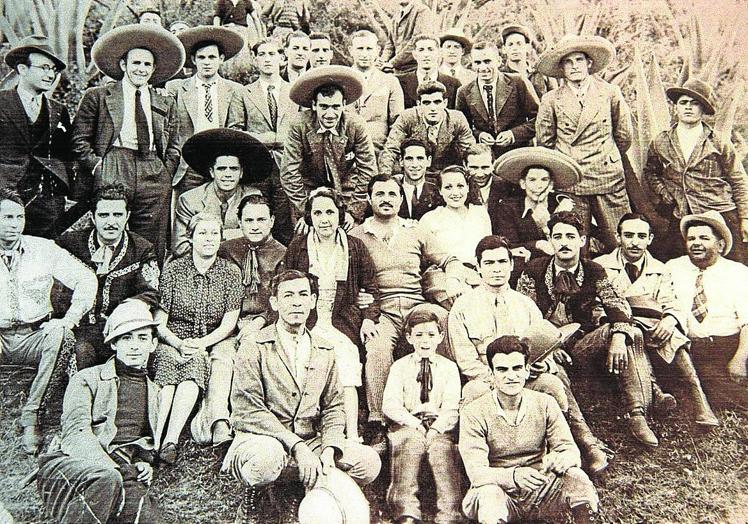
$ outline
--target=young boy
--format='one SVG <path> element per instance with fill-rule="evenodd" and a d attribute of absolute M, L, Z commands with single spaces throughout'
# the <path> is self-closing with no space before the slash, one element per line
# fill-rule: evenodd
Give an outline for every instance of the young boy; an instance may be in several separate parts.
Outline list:
<path fill-rule="evenodd" d="M 461 386 L 458 368 L 454 362 L 435 353 L 444 336 L 437 316 L 433 311 L 415 310 L 405 320 L 405 337 L 415 351 L 395 362 L 391 367 L 384 392 L 383 413 L 391 423 L 388 436 L 391 454 L 391 482 L 386 496 L 397 523 L 420 523 L 421 513 L 418 497 L 418 478 L 422 457 L 426 455 L 435 480 L 437 493 L 437 508 L 436 523 L 449 523 L 461 521 L 460 504 L 461 469 L 454 440 L 454 432 L 458 419 L 458 406 L 461 394 Z"/>

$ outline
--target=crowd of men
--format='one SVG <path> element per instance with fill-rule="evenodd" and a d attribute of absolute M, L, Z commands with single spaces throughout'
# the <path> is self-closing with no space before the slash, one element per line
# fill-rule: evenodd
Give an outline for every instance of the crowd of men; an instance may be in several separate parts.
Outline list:
<path fill-rule="evenodd" d="M 199 445 L 224 446 L 223 469 L 242 485 L 237 522 L 260 522 L 260 498 L 273 484 L 299 480 L 307 490 L 299 507 L 300 522 L 319 522 L 336 512 L 345 522 L 368 522 L 368 506 L 360 491 L 389 463 L 388 508 L 397 524 L 421 522 L 422 462 L 430 467 L 436 487 L 436 522 L 506 523 L 531 518 L 594 522 L 599 508 L 593 479 L 605 471 L 613 453 L 589 428 L 567 369 L 574 360 L 616 383 L 616 405 L 632 439 L 649 449 L 660 445 L 650 417 L 686 405 L 693 423 L 707 431 L 721 423 L 711 407 L 747 412 L 748 310 L 748 178 L 732 144 L 719 139 L 703 117 L 714 114 L 712 87 L 695 78 L 666 92 L 674 108 L 674 126 L 653 139 L 643 177 L 659 217 L 632 208 L 633 195 L 624 160 L 632 138 L 632 115 L 620 89 L 598 76 L 616 55 L 613 45 L 602 37 L 570 35 L 550 44 L 536 65 L 527 62 L 535 35 L 519 23 L 504 27 L 500 42 L 473 42 L 458 29 L 431 36 L 430 10 L 418 1 L 402 0 L 386 43 L 368 28 L 355 31 L 348 42 L 352 65 L 334 65 L 330 36 L 304 32 L 308 13 L 293 2 L 276 1 L 262 14 L 241 2 L 218 2 L 213 26 L 161 28 L 156 16 L 108 31 L 96 40 L 90 53 L 101 74 L 100 84 L 84 92 L 74 116 L 48 96 L 66 65 L 42 36 L 27 37 L 7 53 L 5 62 L 17 72 L 18 86 L 0 93 L 0 295 L 0 361 L 38 368 L 19 420 L 24 451 L 39 455 L 37 486 L 46 513 L 60 522 L 157 522 L 163 519 L 150 487 L 156 468 L 178 462 L 184 426 Z M 255 16 L 272 17 L 272 36 L 256 38 L 250 50 L 257 79 L 246 86 L 220 76 L 223 64 L 247 50 L 242 28 Z M 45 447 L 39 413 L 55 369 L 71 369 L 63 403 L 61 434 Z M 657 375 L 680 378 L 686 397 L 678 400 L 659 385 Z M 655 236 L 655 221 L 668 225 Z"/>

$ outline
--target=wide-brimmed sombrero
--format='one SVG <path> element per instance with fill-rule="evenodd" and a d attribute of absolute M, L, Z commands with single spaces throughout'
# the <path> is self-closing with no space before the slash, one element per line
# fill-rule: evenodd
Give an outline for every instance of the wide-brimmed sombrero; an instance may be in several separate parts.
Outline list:
<path fill-rule="evenodd" d="M 195 134 L 186 141 L 182 148 L 182 154 L 186 163 L 199 174 L 208 177 L 209 170 L 214 164 L 216 158 L 220 156 L 237 156 L 243 169 L 242 182 L 246 184 L 261 181 L 269 177 L 275 165 L 272 155 L 265 145 L 248 133 L 237 130 L 225 128 L 217 128 L 203 131 Z"/>
<path fill-rule="evenodd" d="M 512 150 L 499 157 L 494 164 L 494 172 L 502 178 L 513 183 L 518 184 L 528 167 L 542 167 L 548 169 L 551 175 L 556 190 L 570 187 L 578 183 L 581 178 L 581 168 L 575 160 L 560 152 L 542 147 L 524 147 Z"/>
<path fill-rule="evenodd" d="M 501 35 L 502 43 L 506 41 L 507 36 L 514 33 L 518 33 L 524 36 L 528 42 L 532 43 L 534 40 L 534 35 L 532 31 L 527 27 L 523 25 L 514 23 L 516 24 L 509 24 L 503 27 L 501 31 Z"/>
<path fill-rule="evenodd" d="M 56 55 L 49 44 L 48 40 L 45 36 L 37 35 L 32 35 L 24 38 L 5 55 L 5 62 L 9 67 L 14 68 L 20 63 L 24 63 L 30 53 L 39 53 L 44 55 L 51 59 L 56 65 L 61 70 L 66 68 L 66 63 Z"/>
<path fill-rule="evenodd" d="M 607 66 L 616 56 L 616 50 L 612 43 L 603 37 L 594 36 L 566 35 L 556 45 L 542 54 L 536 67 L 537 71 L 547 76 L 558 78 L 563 78 L 564 74 L 561 62 L 564 57 L 572 53 L 580 52 L 585 54 L 593 61 L 588 74 L 597 73 Z"/>
<path fill-rule="evenodd" d="M 203 47 L 212 43 L 217 45 L 227 61 L 241 51 L 245 44 L 244 38 L 239 34 L 225 27 L 220 27 L 203 25 L 183 30 L 177 36 L 184 47 L 187 58 L 198 50 L 198 46 Z"/>
<path fill-rule="evenodd" d="M 120 67 L 120 62 L 131 49 L 148 49 L 154 56 L 154 71 L 149 83 L 155 85 L 160 84 L 170 79 L 182 69 L 185 61 L 185 50 L 177 37 L 162 27 L 151 24 L 131 24 L 115 28 L 104 34 L 94 43 L 91 54 L 94 62 L 102 73 L 116 80 L 122 79 L 124 73 Z"/>
<path fill-rule="evenodd" d="M 463 47 L 466 53 L 470 51 L 473 44 L 472 40 L 465 35 L 462 29 L 455 28 L 451 28 L 444 33 L 439 37 L 440 45 L 443 45 L 445 41 L 451 40 L 460 43 Z"/>
<path fill-rule="evenodd" d="M 313 488 L 309 490 L 299 505 L 298 520 L 299 524 L 370 524 L 370 511 L 368 502 L 358 486 L 349 475 L 336 468 L 319 477 Z"/>
<path fill-rule="evenodd" d="M 291 85 L 289 96 L 291 100 L 300 106 L 310 108 L 314 99 L 316 90 L 326 85 L 338 85 L 342 90 L 347 105 L 352 104 L 361 96 L 365 80 L 362 74 L 348 66 L 332 65 L 310 69 L 301 74 Z"/>
<path fill-rule="evenodd" d="M 702 105 L 704 113 L 708 115 L 713 115 L 715 111 L 713 95 L 713 89 L 710 85 L 703 81 L 698 79 L 689 79 L 681 86 L 674 86 L 667 89 L 666 92 L 667 97 L 675 104 L 681 95 L 686 95 L 696 100 Z"/>
<path fill-rule="evenodd" d="M 731 251 L 733 240 L 732 234 L 723 217 L 718 211 L 711 210 L 700 214 L 693 214 L 684 216 L 680 222 L 680 229 L 683 239 L 686 240 L 688 227 L 695 222 L 700 222 L 711 226 L 715 233 L 725 241 L 725 248 L 721 254 L 724 255 Z"/>
<path fill-rule="evenodd" d="M 530 353 L 528 359 L 528 365 L 543 360 L 569 340 L 580 328 L 581 324 L 577 323 L 573 323 L 559 327 L 554 326 L 550 321 L 543 319 L 531 324 L 528 330 L 522 338 L 522 342 L 526 343 Z"/>

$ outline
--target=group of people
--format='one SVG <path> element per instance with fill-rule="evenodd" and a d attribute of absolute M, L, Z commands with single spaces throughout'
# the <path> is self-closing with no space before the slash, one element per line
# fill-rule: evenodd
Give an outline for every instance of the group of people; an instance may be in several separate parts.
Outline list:
<path fill-rule="evenodd" d="M 331 38 L 321 33 L 307 34 L 289 22 L 295 2 L 272 4 L 286 39 L 258 38 L 250 50 L 258 77 L 248 87 L 221 77 L 222 66 L 246 46 L 241 34 L 218 23 L 170 32 L 151 22 L 121 26 L 101 35 L 91 50 L 103 81 L 85 92 L 74 118 L 47 95 L 66 66 L 41 36 L 28 37 L 4 58 L 18 75 L 18 87 L 0 93 L 0 257 L 0 361 L 38 367 L 20 418 L 24 451 L 39 454 L 43 439 L 39 410 L 56 366 L 73 370 L 64 395 L 61 434 L 40 454 L 37 485 L 46 512 L 60 522 L 158 522 L 162 516 L 149 488 L 156 466 L 177 464 L 184 426 L 199 445 L 225 446 L 222 469 L 243 486 L 236 522 L 260 521 L 260 498 L 271 484 L 297 479 L 308 489 L 299 509 L 301 522 L 320 522 L 321 507 L 363 522 L 361 488 L 379 477 L 383 457 L 390 464 L 387 502 L 396 523 L 421 522 L 420 488 L 424 458 L 436 484 L 436 522 L 476 521 L 487 524 L 539 518 L 594 522 L 599 500 L 591 479 L 605 471 L 612 452 L 594 435 L 575 396 L 576 385 L 566 370 L 574 359 L 617 382 L 617 406 L 632 438 L 646 448 L 660 445 L 649 418 L 676 409 L 679 401 L 658 384 L 658 375 L 680 378 L 693 423 L 706 430 L 721 424 L 711 406 L 747 413 L 748 309 L 748 179 L 731 143 L 720 140 L 702 117 L 715 113 L 711 88 L 696 78 L 666 91 L 674 106 L 675 124 L 653 140 L 644 174 L 666 231 L 655 231 L 655 217 L 635 205 L 646 192 L 626 175 L 623 162 L 633 134 L 630 111 L 620 89 L 597 76 L 615 56 L 615 48 L 602 37 L 566 36 L 529 64 L 533 34 L 525 25 L 507 25 L 497 42 L 473 42 L 457 29 L 436 37 L 422 32 L 429 10 L 418 1 L 401 0 L 388 43 L 366 28 L 350 36 L 352 66 L 332 65 Z M 236 24 L 250 16 L 241 1 L 220 3 Z M 91 218 L 77 220 L 85 206 Z"/>

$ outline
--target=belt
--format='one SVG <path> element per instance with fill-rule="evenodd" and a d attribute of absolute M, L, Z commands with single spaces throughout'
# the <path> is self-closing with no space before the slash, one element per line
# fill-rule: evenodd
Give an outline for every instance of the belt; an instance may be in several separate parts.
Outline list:
<path fill-rule="evenodd" d="M 34 322 L 29 323 L 19 322 L 13 322 L 8 326 L 0 327 L 0 333 L 25 332 L 32 332 L 37 330 L 46 322 L 51 318 L 51 315 L 48 315 Z"/>
<path fill-rule="evenodd" d="M 733 335 L 723 336 L 719 336 L 697 337 L 691 338 L 691 343 L 704 344 L 711 344 L 731 341 L 739 338 L 739 333 Z"/>

